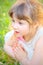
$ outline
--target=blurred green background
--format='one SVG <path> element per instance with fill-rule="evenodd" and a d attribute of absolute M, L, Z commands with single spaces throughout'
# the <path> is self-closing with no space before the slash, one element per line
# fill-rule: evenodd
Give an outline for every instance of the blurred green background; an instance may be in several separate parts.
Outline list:
<path fill-rule="evenodd" d="M 10 30 L 9 27 L 11 19 L 8 14 L 8 12 L 9 10 L 12 5 L 13 4 L 14 4 L 16 0 L 0 0 L 0 65 L 20 65 L 19 62 L 18 62 L 15 60 L 14 60 L 5 53 L 3 49 L 4 41 L 4 37 L 6 33 Z M 43 3 L 43 0 L 41 0 L 39 1 Z"/>

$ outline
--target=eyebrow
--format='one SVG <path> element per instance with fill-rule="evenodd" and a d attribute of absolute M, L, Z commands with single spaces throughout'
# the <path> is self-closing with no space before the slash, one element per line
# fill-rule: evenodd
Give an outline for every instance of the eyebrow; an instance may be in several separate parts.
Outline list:
<path fill-rule="evenodd" d="M 32 24 L 31 19 L 30 17 L 26 16 L 16 16 L 18 20 L 25 20 L 29 23 Z M 15 21 L 15 19 L 12 19 L 12 21 Z"/>
<path fill-rule="evenodd" d="M 16 17 L 20 20 L 25 20 L 31 24 L 32 24 L 32 19 L 31 21 L 30 17 L 25 16 L 19 17 L 21 16 Z"/>
<path fill-rule="evenodd" d="M 24 16 L 18 16 L 16 17 L 20 20 L 25 20 L 30 19 L 28 17 Z"/>

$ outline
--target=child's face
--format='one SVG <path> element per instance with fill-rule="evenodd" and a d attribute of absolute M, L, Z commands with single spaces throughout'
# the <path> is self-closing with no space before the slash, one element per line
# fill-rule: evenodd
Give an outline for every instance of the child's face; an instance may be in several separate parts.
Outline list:
<path fill-rule="evenodd" d="M 14 16 L 12 23 L 12 25 L 15 31 L 20 32 L 20 33 L 22 36 L 26 36 L 29 32 L 29 23 L 25 20 L 22 19 L 20 20 L 15 17 Z"/>

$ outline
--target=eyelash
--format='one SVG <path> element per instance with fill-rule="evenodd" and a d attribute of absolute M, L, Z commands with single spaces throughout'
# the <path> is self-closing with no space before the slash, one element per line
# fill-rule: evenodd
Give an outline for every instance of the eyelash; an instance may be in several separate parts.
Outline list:
<path fill-rule="evenodd" d="M 20 22 L 19 22 L 19 24 L 24 24 Z"/>
<path fill-rule="evenodd" d="M 15 22 L 13 19 L 12 22 Z"/>
<path fill-rule="evenodd" d="M 18 23 L 22 25 L 24 23 L 20 22 Z M 15 22 L 13 19 L 12 22 Z"/>

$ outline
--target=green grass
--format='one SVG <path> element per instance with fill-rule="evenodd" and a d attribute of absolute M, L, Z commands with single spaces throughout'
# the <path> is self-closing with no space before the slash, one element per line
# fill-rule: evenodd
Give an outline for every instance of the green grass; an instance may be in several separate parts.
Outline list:
<path fill-rule="evenodd" d="M 0 65 L 19 65 L 19 62 L 18 62 L 7 55 L 3 49 L 4 42 L 4 38 L 5 34 L 9 31 L 9 25 L 11 20 L 8 14 L 8 12 L 10 8 L 12 5 L 13 4 L 14 4 L 16 0 L 0 0 Z"/>
<path fill-rule="evenodd" d="M 16 0 L 0 0 L 0 65 L 19 65 L 19 62 L 18 62 L 10 57 L 4 52 L 3 48 L 4 42 L 4 38 L 5 34 L 9 31 L 9 25 L 11 20 L 8 14 L 8 12 L 10 8 L 12 5 L 13 4 L 14 4 Z M 43 0 L 39 0 L 42 2 L 43 4 Z"/>
<path fill-rule="evenodd" d="M 39 0 L 40 1 L 43 5 L 43 0 Z"/>

